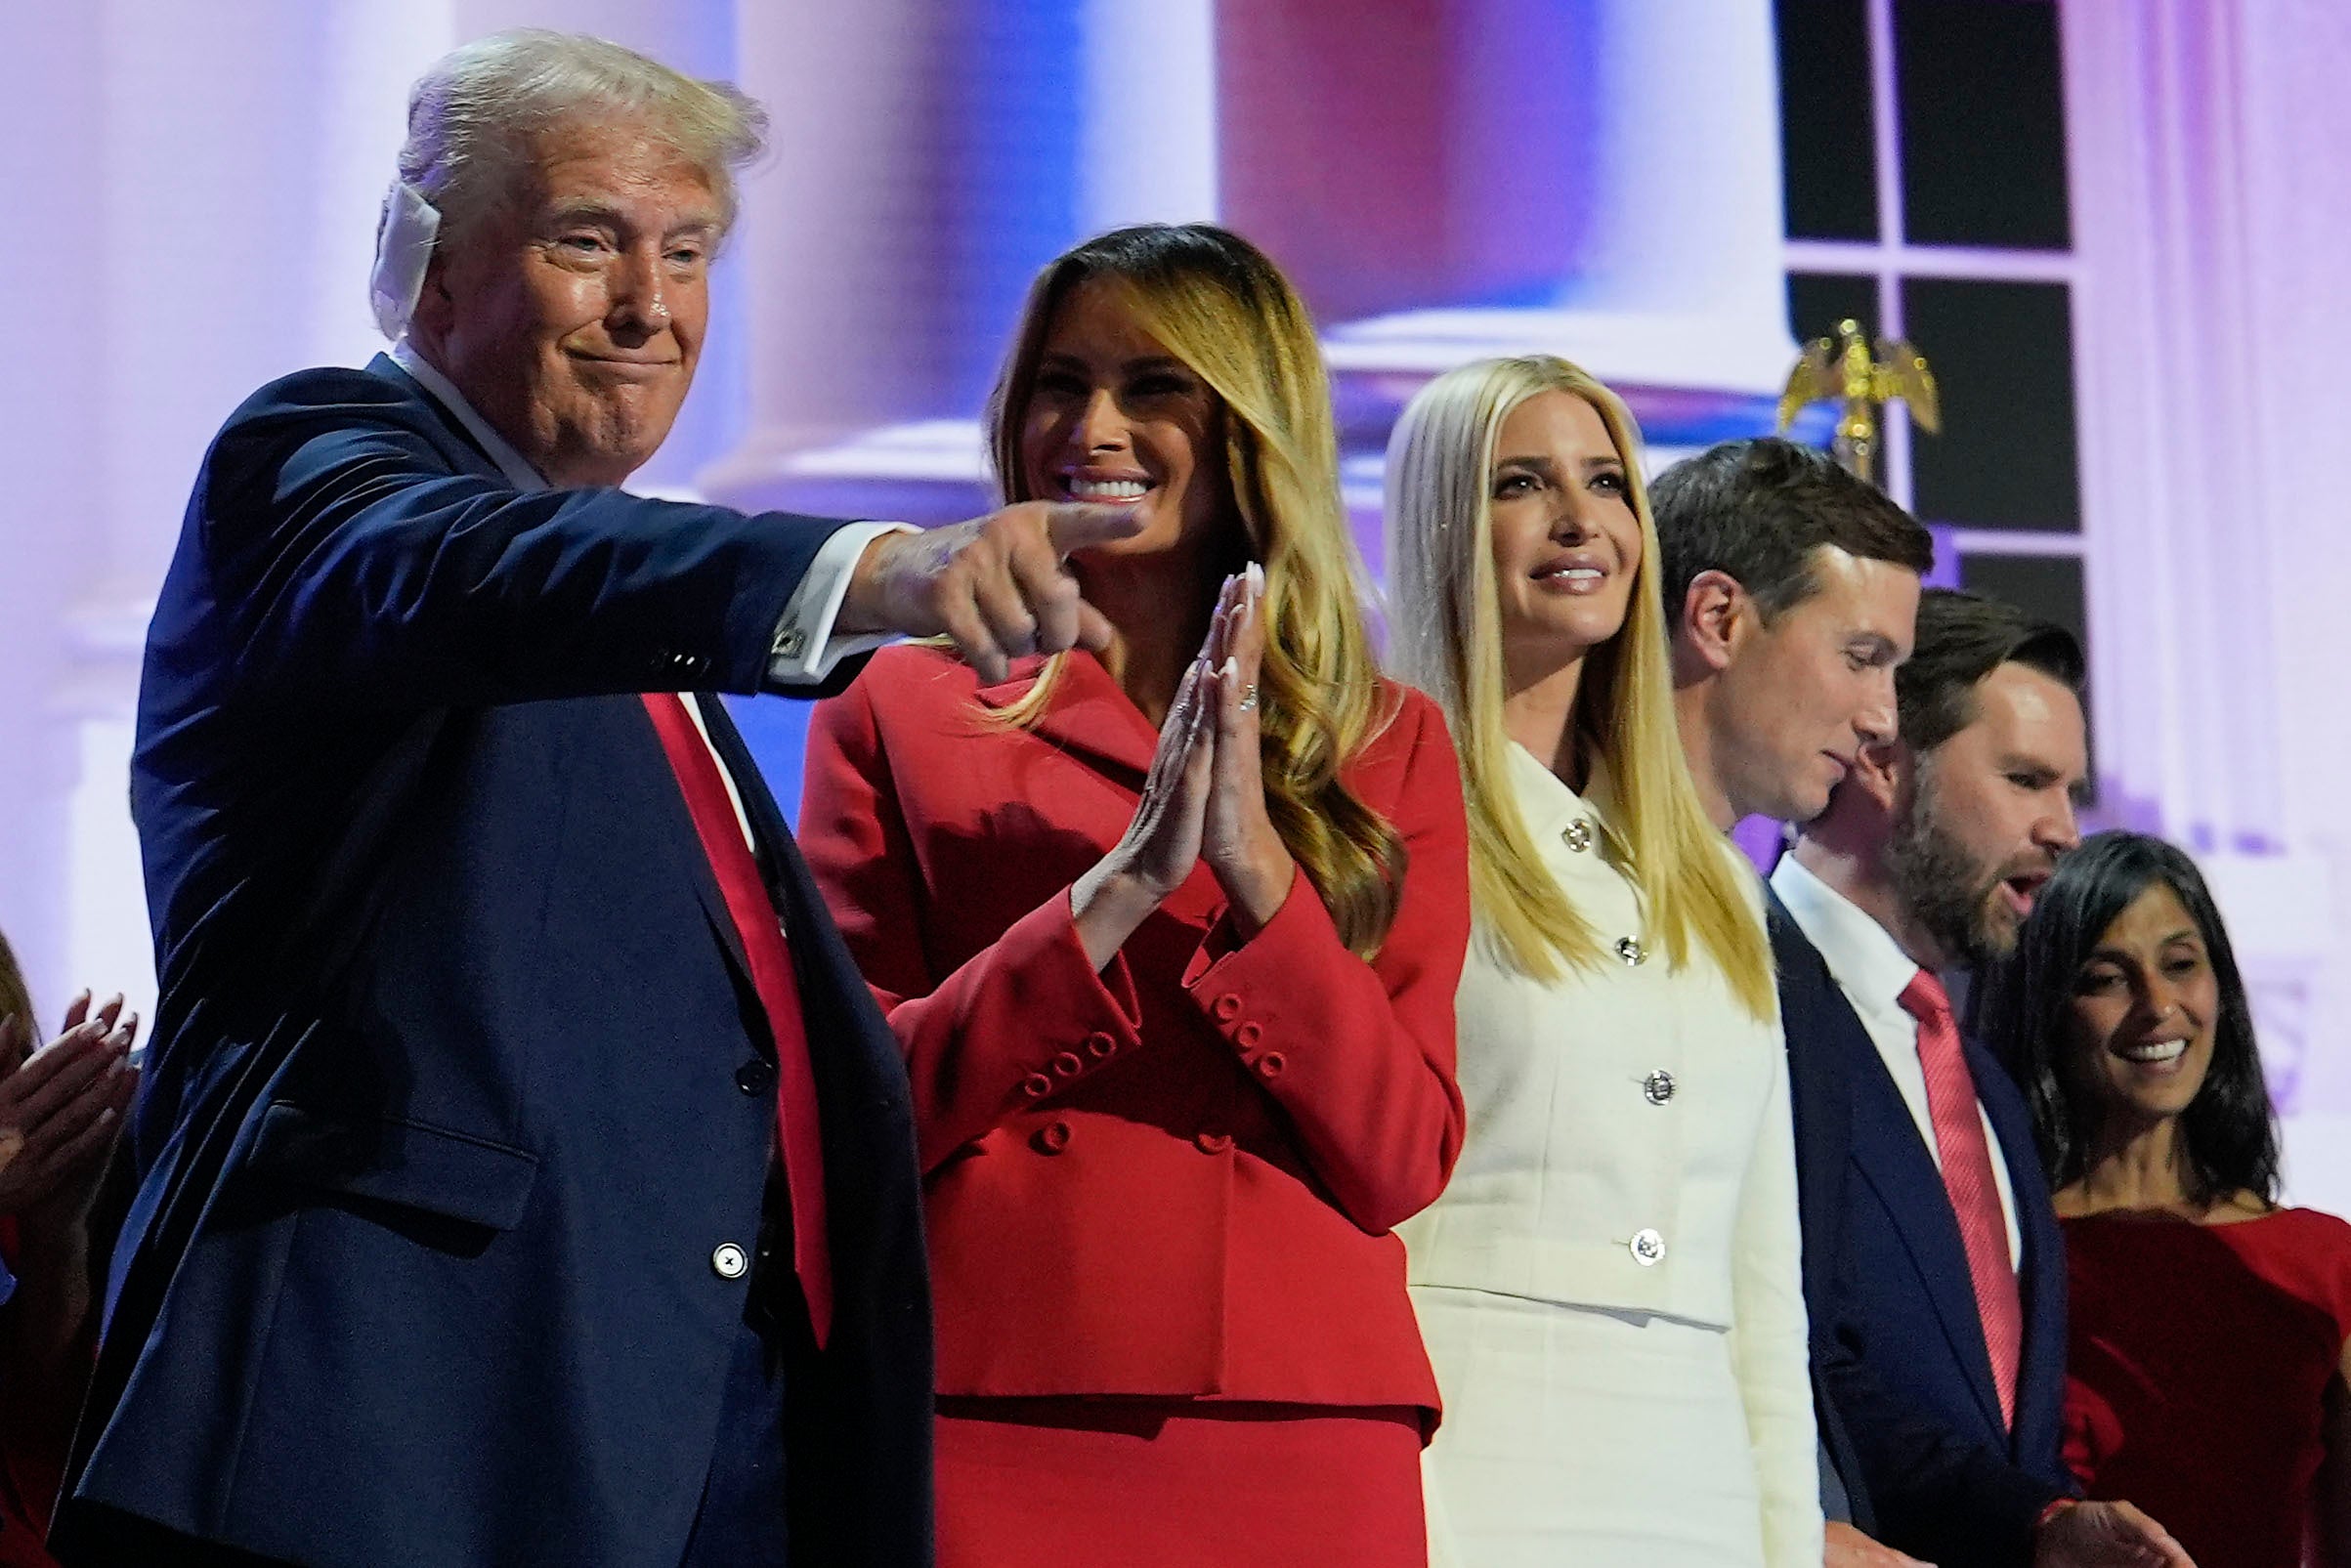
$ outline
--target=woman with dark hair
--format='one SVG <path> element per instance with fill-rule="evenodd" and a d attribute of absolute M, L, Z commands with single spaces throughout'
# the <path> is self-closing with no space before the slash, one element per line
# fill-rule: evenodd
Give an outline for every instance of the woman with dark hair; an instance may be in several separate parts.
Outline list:
<path fill-rule="evenodd" d="M 2351 1555 L 2351 1226 L 2329 1214 L 2278 1207 L 2278 1144 L 2244 990 L 2220 914 L 2191 859 L 2149 835 L 2110 831 L 2084 842 L 2043 887 L 2012 956 L 1984 977 L 1973 1023 L 2006 1058 L 2027 1094 L 2068 1242 L 2071 1293 L 2067 1459 L 2093 1498 L 2127 1497 L 2160 1519 L 2202 1568 L 2340 1568 Z"/>
<path fill-rule="evenodd" d="M 908 1059 L 925 1188 L 938 1354 L 938 1547 L 944 1568 L 1004 1563 L 1413 1565 L 1425 1559 L 1419 1455 L 1438 1403 L 1392 1227 L 1436 1198 L 1461 1144 L 1465 1112 L 1454 1080 L 1454 1000 L 1470 928 L 1466 827 L 1454 756 L 1435 704 L 1380 677 L 1362 620 L 1326 379 L 1306 311 L 1270 261 L 1229 232 L 1193 225 L 1120 230 L 1050 264 L 1034 288 L 992 410 L 992 448 L 1005 497 L 1132 505 L 1137 532 L 1071 555 L 1068 567 L 1110 628 L 1105 648 L 1015 662 L 1009 679 L 988 685 L 942 648 L 888 649 L 812 722 L 799 836 L 808 861 Z"/>

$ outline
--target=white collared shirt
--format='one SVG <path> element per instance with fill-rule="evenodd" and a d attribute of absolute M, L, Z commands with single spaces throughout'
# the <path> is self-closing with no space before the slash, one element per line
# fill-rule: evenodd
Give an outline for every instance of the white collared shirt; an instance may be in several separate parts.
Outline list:
<path fill-rule="evenodd" d="M 1770 883 L 1802 931 L 1821 954 L 1834 980 L 1858 1015 L 1908 1108 L 1930 1157 L 1941 1169 L 1940 1152 L 1933 1128 L 1924 1066 L 1917 1052 L 1917 1021 L 1898 1000 L 1919 968 L 1882 925 L 1789 855 L 1781 856 Z M 2012 1267 L 2022 1264 L 2022 1241 L 2008 1165 L 1999 1138 L 1978 1098 L 2004 1223 Z"/>
<path fill-rule="evenodd" d="M 810 685 L 823 681 L 840 659 L 892 641 L 890 634 L 834 637 L 832 631 L 857 563 L 872 540 L 887 533 L 912 530 L 898 523 L 852 523 L 829 536 L 786 605 L 770 644 L 769 678 L 779 685 Z M 436 400 L 484 449 L 504 478 L 517 491 L 534 492 L 551 488 L 543 477 L 471 406 L 454 385 L 403 339 L 390 350 L 390 357 Z M 698 702 L 689 698 L 682 704 L 712 754 L 747 842 L 756 844 L 737 783 L 713 744 Z M 799 651 L 791 657 L 780 651 L 789 647 Z"/>

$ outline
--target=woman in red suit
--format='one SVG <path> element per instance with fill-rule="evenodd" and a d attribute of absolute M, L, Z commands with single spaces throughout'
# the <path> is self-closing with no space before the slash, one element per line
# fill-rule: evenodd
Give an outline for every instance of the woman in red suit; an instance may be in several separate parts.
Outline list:
<path fill-rule="evenodd" d="M 2346 1568 L 2351 1559 L 2351 1229 L 2330 1214 L 2278 1207 L 2278 1148 L 2244 989 L 2220 916 L 2194 864 L 2176 848 L 2147 835 L 2109 831 L 2066 857 L 2040 892 L 2012 957 L 1986 978 L 1975 1023 L 2011 1063 L 2031 1104 L 2070 1254 L 2067 1459 L 2092 1498 L 2127 1498 L 2159 1519 L 2201 1568 Z"/>
<path fill-rule="evenodd" d="M 1101 648 L 1022 663 L 990 687 L 942 650 L 889 649 L 812 724 L 800 829 L 803 849 L 907 1052 L 925 1167 L 939 1358 L 939 1540 L 941 1564 L 1406 1564 L 1424 1560 L 1418 1454 L 1438 1403 L 1391 1229 L 1442 1189 L 1463 1135 L 1452 1017 L 1469 927 L 1464 816 L 1452 747 L 1431 702 L 1379 677 L 1362 624 L 1325 378 L 1306 313 L 1276 269 L 1244 240 L 1207 225 L 1114 232 L 1065 254 L 1040 276 L 992 407 L 992 453 L 1007 497 L 1125 502 L 1142 514 L 1137 534 L 1070 558 Z"/>

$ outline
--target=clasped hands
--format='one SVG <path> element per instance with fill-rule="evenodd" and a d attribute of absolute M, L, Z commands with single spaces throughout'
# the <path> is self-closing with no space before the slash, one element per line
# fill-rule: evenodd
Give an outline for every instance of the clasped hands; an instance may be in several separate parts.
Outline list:
<path fill-rule="evenodd" d="M 1133 819 L 1118 844 L 1072 887 L 1072 908 L 1080 940 L 1095 968 L 1101 968 L 1151 912 L 1189 878 L 1196 865 L 1206 862 L 1228 899 L 1230 917 L 1244 941 L 1272 919 L 1290 894 L 1297 867 L 1267 815 L 1263 786 L 1257 685 L 1264 646 L 1262 571 L 1253 564 L 1246 572 L 1225 579 L 1204 645 L 1184 675 L 1160 731 L 1158 745 Z"/>
<path fill-rule="evenodd" d="M 31 1021 L 19 1015 L 0 1019 L 0 1213 L 19 1214 L 27 1225 L 78 1225 L 120 1127 L 139 1079 L 128 1057 L 139 1025 L 136 1013 L 124 1018 L 119 995 L 92 1012 L 90 994 L 84 992 L 67 1011 L 63 1033 L 36 1051 Z"/>

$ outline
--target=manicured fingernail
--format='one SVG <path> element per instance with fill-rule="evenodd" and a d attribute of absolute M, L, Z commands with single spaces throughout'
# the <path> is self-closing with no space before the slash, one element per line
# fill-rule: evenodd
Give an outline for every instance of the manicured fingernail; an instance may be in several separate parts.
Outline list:
<path fill-rule="evenodd" d="M 1265 580 L 1262 567 L 1260 563 L 1252 561 L 1248 566 L 1245 573 L 1253 590 L 1261 593 Z"/>

